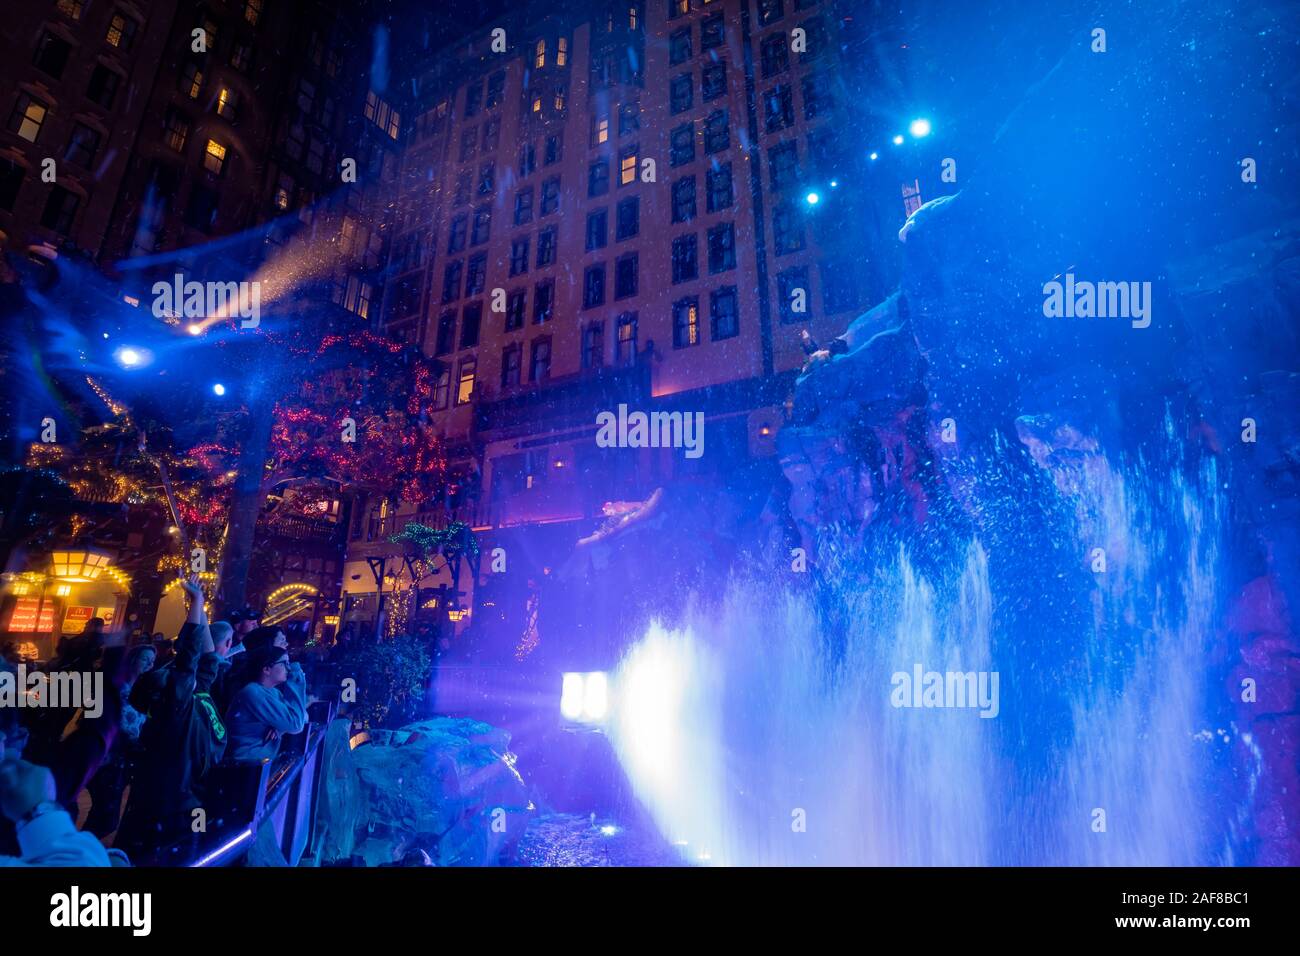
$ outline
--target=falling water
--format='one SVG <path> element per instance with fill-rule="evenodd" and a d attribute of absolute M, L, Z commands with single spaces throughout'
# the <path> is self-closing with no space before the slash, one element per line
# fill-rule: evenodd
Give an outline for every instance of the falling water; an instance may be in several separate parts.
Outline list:
<path fill-rule="evenodd" d="M 1187 865 L 1219 862 L 1228 811 L 1216 805 L 1215 749 L 1224 746 L 1207 699 L 1223 512 L 1212 464 L 1190 470 L 1139 463 L 1120 470 L 1096 455 L 1082 470 L 1033 485 L 1065 517 L 1059 527 L 1041 529 L 1038 546 L 1078 554 L 1077 571 L 1058 575 L 1031 542 L 984 544 L 980 532 L 951 541 L 948 568 L 924 572 L 906 542 L 856 572 L 843 567 L 819 590 L 736 580 L 717 601 L 695 603 L 670 627 L 655 621 L 623 658 L 615 678 L 615 714 L 609 734 L 641 801 L 688 861 L 728 865 Z M 978 708 L 892 707 L 892 677 L 919 664 L 927 671 L 999 672 L 1000 703 L 996 716 L 981 717 Z M 1010 494 L 1003 505 L 1021 508 L 1022 494 Z M 1082 607 L 1082 613 L 1053 614 L 1052 607 Z M 1098 547 L 1104 552 L 1105 571 L 1095 571 Z M 838 613 L 826 614 L 827 593 Z"/>

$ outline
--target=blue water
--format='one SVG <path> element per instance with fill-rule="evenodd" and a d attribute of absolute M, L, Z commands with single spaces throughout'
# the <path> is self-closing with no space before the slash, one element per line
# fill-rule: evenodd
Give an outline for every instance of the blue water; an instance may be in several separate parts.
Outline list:
<path fill-rule="evenodd" d="M 639 798 L 686 861 L 717 865 L 1188 865 L 1232 862 L 1222 775 L 1231 736 L 1219 714 L 1209 653 L 1219 601 L 1225 509 L 1212 464 L 1187 465 L 1172 440 L 1166 462 L 1116 465 L 1096 453 L 1045 469 L 1007 469 L 999 462 L 968 475 L 967 532 L 918 528 L 873 549 L 832 529 L 819 542 L 819 582 L 811 585 L 789 574 L 733 580 L 723 596 L 694 595 L 670 626 L 656 620 L 624 656 L 614 679 L 611 739 Z M 919 665 L 934 671 L 999 673 L 999 713 L 985 719 L 973 708 L 892 707 L 892 675 Z M 1104 549 L 1105 571 L 1097 571 L 1095 547 Z"/>

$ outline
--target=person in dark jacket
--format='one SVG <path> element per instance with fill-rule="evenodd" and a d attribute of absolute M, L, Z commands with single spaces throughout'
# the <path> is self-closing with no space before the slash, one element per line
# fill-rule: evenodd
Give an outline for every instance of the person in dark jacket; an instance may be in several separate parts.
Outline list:
<path fill-rule="evenodd" d="M 217 673 L 217 662 L 206 617 L 203 594 L 196 575 L 181 583 L 190 603 L 189 613 L 177 639 L 176 657 L 169 668 L 149 674 L 137 681 L 130 698 L 131 705 L 147 716 L 141 736 L 143 751 L 131 784 L 131 794 L 115 844 L 137 859 L 191 832 L 191 812 L 200 805 L 193 787 L 202 774 L 221 759 L 226 746 L 226 734 L 207 692 Z"/>
<path fill-rule="evenodd" d="M 278 752 L 281 735 L 301 733 L 306 723 L 306 688 L 305 677 L 299 664 L 291 662 L 287 651 L 273 644 L 248 652 L 245 675 L 251 679 L 240 689 L 231 702 L 226 718 L 230 738 L 229 761 L 237 763 L 261 763 L 273 758 Z"/>

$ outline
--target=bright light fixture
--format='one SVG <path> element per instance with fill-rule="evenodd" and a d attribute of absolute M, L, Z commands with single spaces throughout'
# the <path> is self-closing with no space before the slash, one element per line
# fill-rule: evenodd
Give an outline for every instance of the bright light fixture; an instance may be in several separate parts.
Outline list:
<path fill-rule="evenodd" d="M 898 134 L 893 137 L 893 143 L 896 145 L 901 145 L 904 141 L 904 137 L 900 134 Z"/>
<path fill-rule="evenodd" d="M 918 118 L 911 121 L 909 131 L 914 138 L 922 138 L 930 134 L 931 130 L 931 124 L 929 120 L 925 118 Z"/>
<path fill-rule="evenodd" d="M 608 711 L 609 701 L 607 675 L 603 672 L 578 673 L 571 672 L 563 674 L 560 707 L 562 716 L 568 720 L 580 723 L 595 724 L 603 721 Z"/>

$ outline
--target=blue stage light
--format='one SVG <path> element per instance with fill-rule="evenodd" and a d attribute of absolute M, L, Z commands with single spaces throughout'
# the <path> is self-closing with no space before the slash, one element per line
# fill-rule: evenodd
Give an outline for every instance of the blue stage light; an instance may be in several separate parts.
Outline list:
<path fill-rule="evenodd" d="M 123 369 L 135 369 L 147 365 L 152 359 L 151 353 L 145 349 L 129 346 L 121 346 L 113 352 L 114 359 Z"/>
<path fill-rule="evenodd" d="M 213 393 L 218 396 L 224 396 L 226 393 L 226 387 L 221 383 L 215 383 L 212 387 Z"/>
<path fill-rule="evenodd" d="M 909 131 L 914 138 L 922 138 L 930 134 L 931 130 L 931 124 L 929 120 L 925 118 L 917 118 L 912 121 L 909 127 Z"/>
<path fill-rule="evenodd" d="M 806 202 L 810 205 L 817 205 L 820 201 L 820 195 L 816 192 L 809 192 L 806 197 Z"/>
<path fill-rule="evenodd" d="M 875 150 L 869 154 L 869 159 L 873 161 L 877 160 L 879 155 Z"/>
<path fill-rule="evenodd" d="M 900 134 L 898 134 L 893 137 L 893 143 L 896 145 L 901 145 L 904 141 L 904 137 Z"/>

